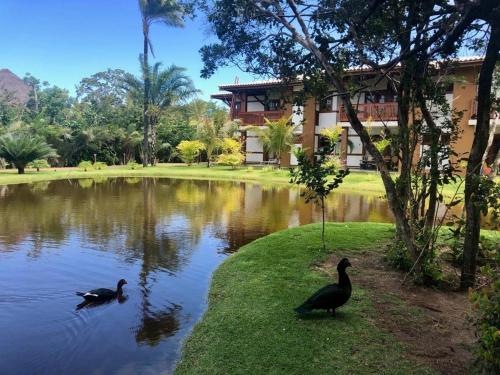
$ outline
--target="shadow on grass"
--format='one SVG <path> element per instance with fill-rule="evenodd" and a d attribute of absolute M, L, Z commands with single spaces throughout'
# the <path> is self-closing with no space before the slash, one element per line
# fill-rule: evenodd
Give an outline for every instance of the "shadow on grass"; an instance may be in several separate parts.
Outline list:
<path fill-rule="evenodd" d="M 349 321 L 351 318 L 350 314 L 343 312 L 337 311 L 334 316 L 325 311 L 323 312 L 319 311 L 317 312 L 312 312 L 305 314 L 301 314 L 303 315 L 296 314 L 296 317 L 300 320 L 305 320 L 303 321 L 312 320 L 330 320 L 345 321 Z"/>

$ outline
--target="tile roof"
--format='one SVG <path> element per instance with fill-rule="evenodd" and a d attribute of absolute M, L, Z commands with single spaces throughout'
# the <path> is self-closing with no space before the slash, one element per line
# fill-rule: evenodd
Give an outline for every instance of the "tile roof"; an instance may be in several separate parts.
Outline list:
<path fill-rule="evenodd" d="M 254 82 L 240 83 L 236 83 L 219 85 L 219 90 L 232 90 L 240 88 L 260 87 L 273 86 L 281 84 L 285 81 L 281 79 L 272 78 L 274 79 L 252 81 Z M 465 56 L 461 57 L 457 57 L 454 61 L 461 63 L 475 63 L 480 62 L 485 58 L 482 56 Z M 353 67 L 345 71 L 348 73 L 353 73 L 372 70 L 370 66 L 365 65 L 361 66 Z M 302 77 L 298 77 L 297 82 L 302 81 Z M 445 60 L 438 60 L 434 63 L 439 63 Z"/>

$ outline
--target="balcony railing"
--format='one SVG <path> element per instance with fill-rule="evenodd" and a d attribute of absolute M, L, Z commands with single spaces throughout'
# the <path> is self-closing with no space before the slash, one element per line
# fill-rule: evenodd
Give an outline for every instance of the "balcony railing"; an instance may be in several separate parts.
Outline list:
<path fill-rule="evenodd" d="M 264 118 L 271 120 L 278 120 L 284 115 L 284 111 L 279 110 L 277 111 L 269 111 L 247 112 L 241 112 L 234 115 L 234 118 L 242 121 L 244 125 L 250 125 L 261 126 L 265 124 Z"/>
<path fill-rule="evenodd" d="M 470 115 L 471 115 L 470 119 L 472 120 L 476 120 L 477 118 L 478 103 L 477 100 L 472 100 L 470 105 L 469 107 Z M 490 119 L 496 119 L 498 115 L 499 114 L 492 110 L 490 113 Z"/>
<path fill-rule="evenodd" d="M 367 121 L 369 118 L 373 121 L 396 121 L 398 114 L 398 107 L 396 102 L 389 102 L 385 103 L 373 103 L 361 104 L 354 106 L 357 111 L 359 120 L 362 121 Z M 340 111 L 340 121 L 345 122 L 349 121 L 347 115 L 345 111 L 344 106 L 341 106 Z"/>

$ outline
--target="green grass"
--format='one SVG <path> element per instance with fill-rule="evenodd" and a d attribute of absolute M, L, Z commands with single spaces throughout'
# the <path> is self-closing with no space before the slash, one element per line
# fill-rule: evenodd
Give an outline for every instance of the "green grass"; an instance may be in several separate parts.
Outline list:
<path fill-rule="evenodd" d="M 288 170 L 279 170 L 268 167 L 249 167 L 245 166 L 235 169 L 229 167 L 215 166 L 207 169 L 206 164 L 188 166 L 181 164 L 161 164 L 155 167 L 140 168 L 132 171 L 126 167 L 109 167 L 103 170 L 94 170 L 85 172 L 76 168 L 53 168 L 39 171 L 27 170 L 25 175 L 18 175 L 16 170 L 0 170 L 0 185 L 38 182 L 43 181 L 79 178 L 91 178 L 103 176 L 110 177 L 159 177 L 188 178 L 222 180 L 253 181 L 263 183 L 279 183 L 288 184 L 290 178 Z M 346 192 L 354 192 L 373 193 L 383 195 L 385 191 L 380 176 L 373 172 L 352 172 L 344 181 L 338 190 Z M 450 194 L 455 190 L 450 186 L 446 186 L 446 195 Z"/>
<path fill-rule="evenodd" d="M 389 334 L 378 329 L 373 323 L 377 318 L 368 293 L 359 287 L 355 287 L 352 298 L 347 305 L 338 310 L 336 319 L 321 312 L 309 318 L 298 318 L 292 310 L 314 291 L 329 281 L 326 275 L 314 269 L 314 264 L 323 261 L 331 251 L 339 256 L 347 253 L 351 254 L 368 249 L 380 249 L 394 234 L 393 226 L 384 224 L 345 223 L 327 225 L 327 238 L 329 251 L 323 252 L 320 245 L 320 225 L 314 224 L 278 232 L 252 242 L 227 259 L 214 274 L 210 291 L 208 310 L 184 345 L 182 357 L 176 369 L 176 375 L 191 374 L 424 374 L 433 372 L 406 359 L 404 353 L 404 347 Z"/>

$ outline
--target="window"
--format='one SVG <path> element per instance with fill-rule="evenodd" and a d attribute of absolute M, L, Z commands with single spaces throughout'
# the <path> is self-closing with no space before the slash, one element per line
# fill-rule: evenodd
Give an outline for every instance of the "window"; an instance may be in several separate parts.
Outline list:
<path fill-rule="evenodd" d="M 271 111 L 275 111 L 280 110 L 280 108 L 281 104 L 279 99 L 270 99 L 268 103 L 268 110 Z"/>
<path fill-rule="evenodd" d="M 327 98 L 320 101 L 320 111 L 323 112 L 331 112 L 332 110 L 333 100 L 332 96 Z"/>

